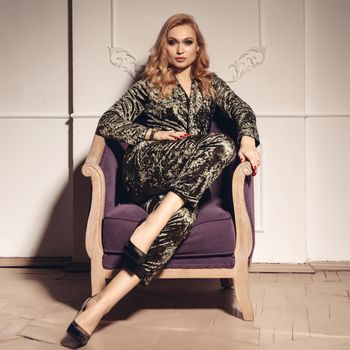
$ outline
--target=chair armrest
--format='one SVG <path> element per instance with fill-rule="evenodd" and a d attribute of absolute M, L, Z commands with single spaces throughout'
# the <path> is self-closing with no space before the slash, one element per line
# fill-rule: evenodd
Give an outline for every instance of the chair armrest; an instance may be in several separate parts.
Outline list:
<path fill-rule="evenodd" d="M 244 186 L 245 182 L 245 177 L 252 174 L 252 169 L 249 161 L 244 161 L 237 166 L 234 172 L 232 179 L 232 196 L 235 219 L 236 231 L 236 237 L 235 258 L 240 259 L 247 262 L 251 253 L 253 245 L 253 237 L 252 228 L 246 205 L 245 198 L 245 190 Z"/>
<path fill-rule="evenodd" d="M 86 231 L 85 242 L 87 252 L 90 258 L 96 253 L 100 255 L 103 250 L 101 232 L 102 220 L 104 215 L 105 197 L 105 178 L 102 170 L 99 165 L 105 146 L 105 139 L 95 133 L 91 147 L 84 164 L 82 167 L 82 172 L 84 176 L 91 177 L 92 189 L 92 196 L 90 209 Z"/>
<path fill-rule="evenodd" d="M 104 149 L 105 145 L 105 139 L 101 136 L 95 134 L 93 140 L 90 150 L 88 154 L 85 162 L 82 168 L 82 170 L 83 174 L 87 177 L 91 176 L 89 173 L 89 166 L 99 165 Z M 87 171 L 86 173 L 84 172 Z"/>

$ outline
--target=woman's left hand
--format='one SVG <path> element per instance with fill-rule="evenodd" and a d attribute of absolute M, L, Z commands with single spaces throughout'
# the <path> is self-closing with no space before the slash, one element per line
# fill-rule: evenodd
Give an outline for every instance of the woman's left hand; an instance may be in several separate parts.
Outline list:
<path fill-rule="evenodd" d="M 242 141 L 240 147 L 238 154 L 239 157 L 241 162 L 248 160 L 250 161 L 253 171 L 253 176 L 255 176 L 257 172 L 257 170 L 261 162 L 260 158 L 260 154 L 256 147 L 255 148 L 255 143 Z"/>

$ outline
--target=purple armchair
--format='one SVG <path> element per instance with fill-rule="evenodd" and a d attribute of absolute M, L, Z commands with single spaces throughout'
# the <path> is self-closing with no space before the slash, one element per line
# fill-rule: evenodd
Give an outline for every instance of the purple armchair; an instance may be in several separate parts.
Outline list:
<path fill-rule="evenodd" d="M 230 288 L 234 285 L 238 305 L 244 320 L 254 320 L 254 315 L 249 293 L 249 270 L 255 242 L 254 227 L 254 193 L 252 171 L 249 161 L 240 163 L 238 155 L 233 162 L 227 166 L 221 174 L 204 194 L 199 204 L 198 219 L 194 222 L 190 235 L 177 249 L 172 257 L 156 277 L 159 278 L 220 278 L 221 287 Z M 128 144 L 106 139 L 95 134 L 91 148 L 82 170 L 84 175 L 92 179 L 92 198 L 86 233 L 86 248 L 91 261 L 91 276 L 92 294 L 98 293 L 115 272 L 119 270 L 124 256 L 123 248 L 139 221 L 148 215 L 141 207 L 129 202 L 122 185 L 121 176 L 122 159 Z M 220 117 L 220 124 L 213 119 L 210 132 L 222 132 L 234 137 L 229 133 L 231 120 L 224 126 L 219 126 L 226 121 Z"/>

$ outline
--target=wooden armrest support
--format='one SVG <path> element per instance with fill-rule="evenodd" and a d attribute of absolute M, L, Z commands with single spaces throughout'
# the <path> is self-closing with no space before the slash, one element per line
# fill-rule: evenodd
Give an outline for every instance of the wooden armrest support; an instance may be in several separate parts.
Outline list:
<path fill-rule="evenodd" d="M 82 171 L 84 175 L 88 177 L 91 176 L 89 173 L 88 167 L 91 166 L 99 165 L 104 149 L 105 145 L 105 139 L 101 136 L 95 134 L 93 140 L 90 150 L 88 154 L 85 162 L 82 168 Z"/>
<path fill-rule="evenodd" d="M 245 200 L 245 177 L 252 174 L 252 169 L 249 161 L 244 162 L 239 164 L 235 170 L 232 179 L 232 196 L 235 216 L 236 236 L 236 244 L 234 256 L 235 260 L 234 273 L 235 289 L 237 300 L 243 315 L 244 320 L 254 320 L 254 313 L 249 294 L 249 263 L 248 259 L 252 250 L 253 240 L 252 226 L 249 217 Z"/>
<path fill-rule="evenodd" d="M 232 195 L 235 218 L 236 238 L 235 257 L 240 258 L 247 261 L 252 249 L 253 240 L 251 223 L 249 218 L 245 200 L 244 186 L 245 180 L 245 176 L 248 176 L 252 174 L 252 169 L 249 161 L 246 161 L 239 164 L 235 170 L 232 179 Z"/>
<path fill-rule="evenodd" d="M 87 252 L 90 258 L 94 255 L 102 256 L 101 255 L 103 251 L 101 232 L 102 220 L 104 215 L 105 197 L 105 179 L 104 174 L 99 165 L 105 146 L 105 138 L 95 134 L 91 147 L 85 162 L 82 168 L 83 175 L 87 177 L 91 177 L 92 189 L 92 194 L 91 205 L 88 220 L 86 231 L 85 242 Z"/>

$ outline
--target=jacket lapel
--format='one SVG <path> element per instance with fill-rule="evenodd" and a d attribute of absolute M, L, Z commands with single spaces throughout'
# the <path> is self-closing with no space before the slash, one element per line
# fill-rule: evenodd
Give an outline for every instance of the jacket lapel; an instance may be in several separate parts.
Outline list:
<path fill-rule="evenodd" d="M 188 96 L 183 88 L 176 78 L 176 91 L 173 97 L 175 100 L 180 98 L 184 106 L 187 111 L 187 126 L 191 131 L 195 120 L 195 116 L 199 111 L 204 101 L 204 99 L 201 93 L 199 86 L 199 82 L 195 79 L 192 80 L 192 84 L 190 98 Z"/>

